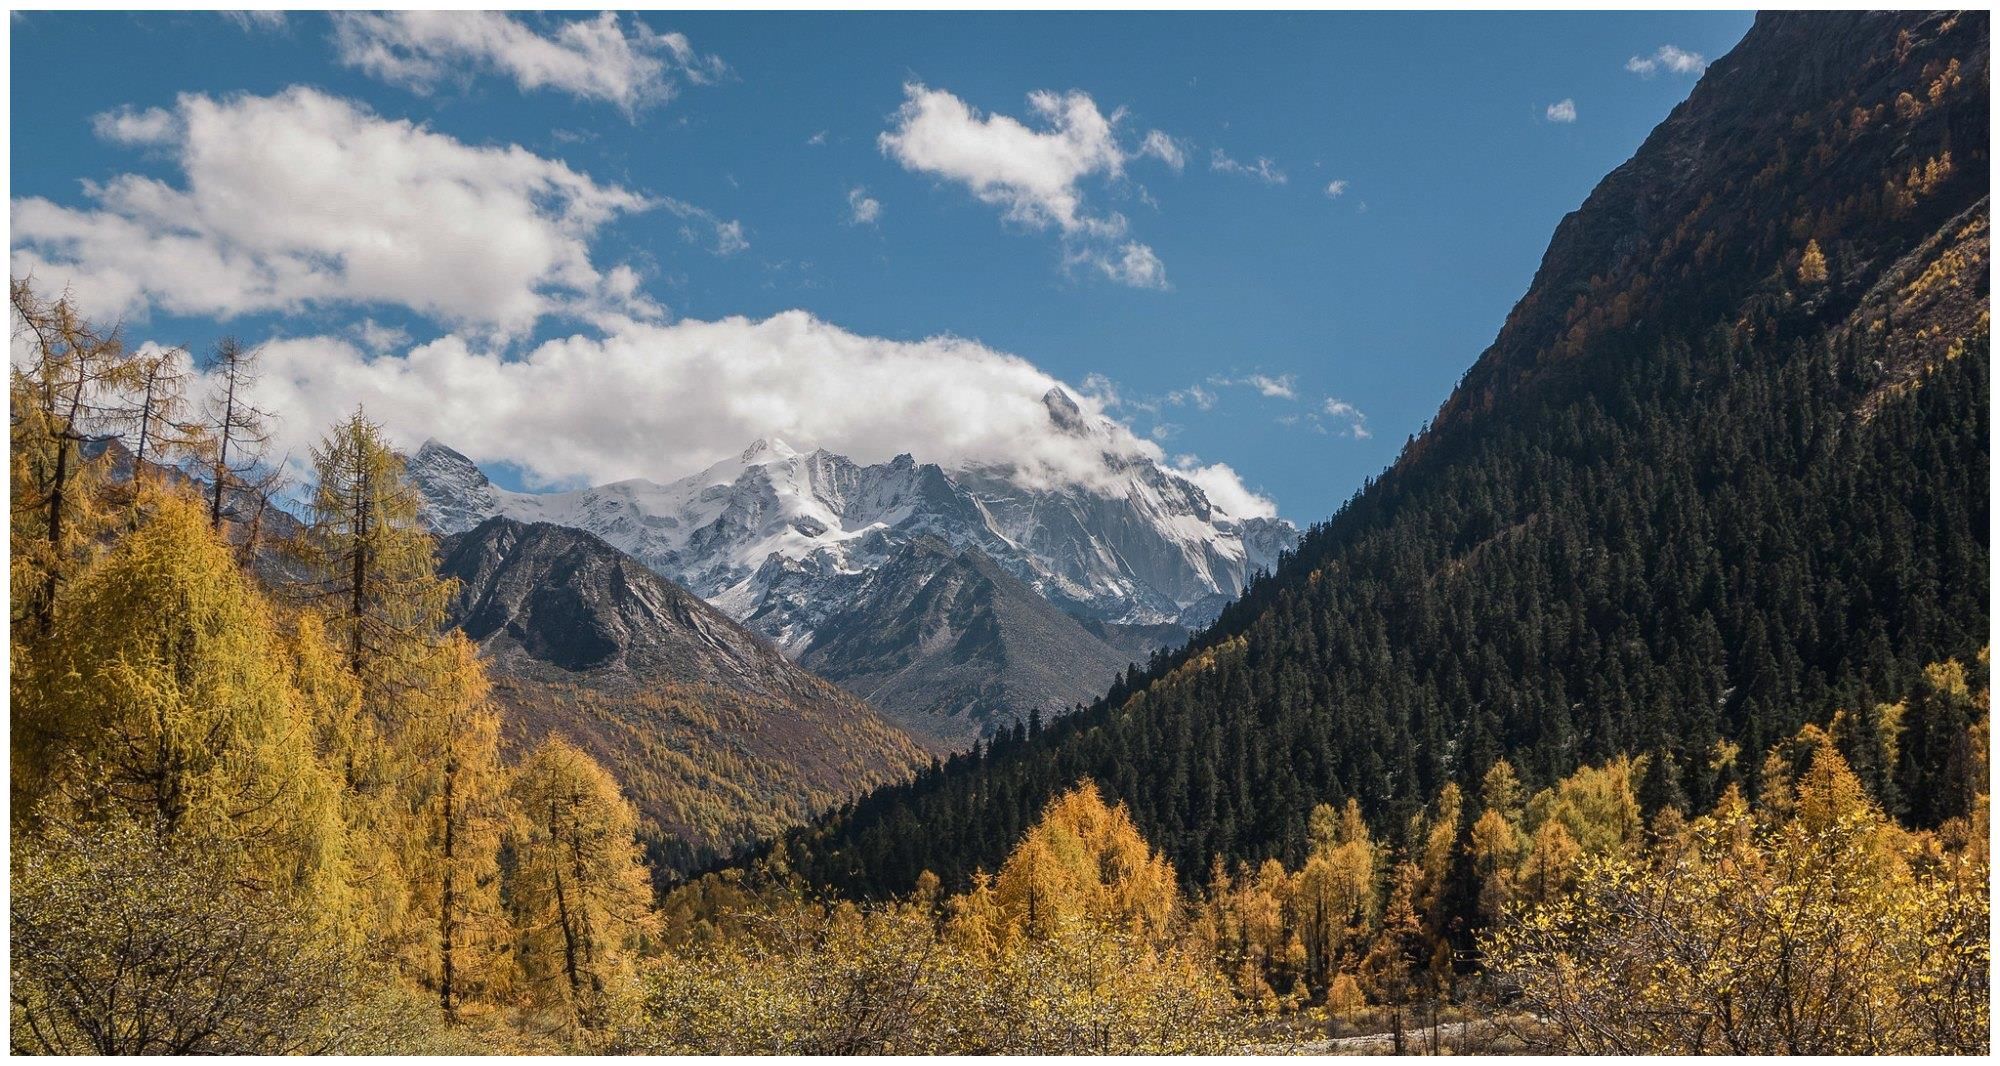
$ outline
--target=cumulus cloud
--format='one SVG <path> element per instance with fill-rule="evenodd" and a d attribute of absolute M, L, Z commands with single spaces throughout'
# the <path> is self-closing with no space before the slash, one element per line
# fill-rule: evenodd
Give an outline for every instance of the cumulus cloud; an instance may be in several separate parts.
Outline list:
<path fill-rule="evenodd" d="M 1181 144 L 1162 131 L 1156 129 L 1148 131 L 1136 155 L 1157 159 L 1177 173 L 1183 170 L 1186 162 L 1186 154 Z"/>
<path fill-rule="evenodd" d="M 856 186 L 849 190 L 847 196 L 851 224 L 860 225 L 872 225 L 879 221 L 883 207 L 878 199 L 868 196 L 864 186 Z"/>
<path fill-rule="evenodd" d="M 1166 462 L 1158 446 L 1105 415 L 1103 401 L 1088 388 L 1073 389 L 1021 358 L 953 337 L 900 341 L 854 334 L 795 310 L 767 318 L 630 324 L 599 338 L 577 336 L 549 341 L 514 359 L 453 334 L 395 356 L 371 357 L 349 340 L 331 336 L 268 341 L 255 400 L 281 417 L 277 451 L 300 455 L 326 424 L 360 403 L 406 447 L 433 435 L 481 462 L 513 462 L 538 484 L 598 483 L 632 477 L 669 480 L 703 468 L 759 437 L 777 436 L 802 449 L 825 447 L 863 462 L 880 462 L 906 451 L 927 462 L 1019 464 L 1018 480 L 1028 486 L 1105 483 L 1104 452 Z M 1271 502 L 1247 490 L 1225 466 L 1206 466 L 1189 475 L 1232 515 L 1271 514 Z M 1060 387 L 1101 430 L 1084 436 L 1063 432 L 1052 422 L 1042 397 Z"/>
<path fill-rule="evenodd" d="M 1325 189 L 1325 195 L 1331 198 L 1339 198 L 1346 192 L 1349 185 L 1348 181 L 1344 179 L 1337 179 L 1330 182 Z"/>
<path fill-rule="evenodd" d="M 474 147 L 407 121 L 385 119 L 354 103 L 302 87 L 268 97 L 182 95 L 168 118 L 142 113 L 106 120 L 99 129 L 116 139 L 153 138 L 177 159 L 184 185 L 129 173 L 83 185 L 89 207 L 70 207 L 38 197 L 13 200 L 13 271 L 33 274 L 51 289 L 72 285 L 92 315 L 114 317 L 159 308 L 175 314 L 220 316 L 338 304 L 399 305 L 462 327 L 518 334 L 546 313 L 654 315 L 658 310 L 638 295 L 631 271 L 604 271 L 592 262 L 589 241 L 613 217 L 655 206 L 651 200 L 515 146 Z"/>
<path fill-rule="evenodd" d="M 954 95 L 913 82 L 905 85 L 905 100 L 877 141 L 882 152 L 908 170 L 963 185 L 980 201 L 1001 208 L 1003 219 L 1032 229 L 1056 231 L 1063 239 L 1065 264 L 1085 266 L 1115 281 L 1138 287 L 1166 288 L 1165 266 L 1149 246 L 1127 239 L 1127 220 L 1118 212 L 1096 213 L 1086 207 L 1081 184 L 1088 178 L 1120 179 L 1127 157 L 1114 132 L 1122 111 L 1106 116 L 1087 93 L 1036 91 L 1027 98 L 1040 129 L 1003 114 L 984 115 Z"/>
<path fill-rule="evenodd" d="M 892 127 L 879 136 L 880 149 L 907 169 L 965 184 L 981 201 L 1001 207 L 1007 219 L 1038 228 L 1053 226 L 1065 233 L 1123 232 L 1123 219 L 1090 217 L 1083 209 L 1079 181 L 1093 175 L 1120 176 L 1124 160 L 1113 133 L 1114 116 L 1106 117 L 1087 94 L 1039 91 L 1029 95 L 1030 108 L 1047 128 L 1036 130 L 1007 115 L 983 115 L 949 92 L 909 83 Z"/>
<path fill-rule="evenodd" d="M 1546 120 L 1553 123 L 1575 123 L 1577 116 L 1577 112 L 1573 99 L 1566 99 L 1548 105 L 1545 112 Z"/>
<path fill-rule="evenodd" d="M 1627 71 L 1649 78 L 1662 71 L 1679 75 L 1698 75 L 1705 71 L 1708 63 L 1702 54 L 1686 51 L 1669 43 L 1661 46 L 1649 56 L 1633 56 L 1624 64 Z"/>
<path fill-rule="evenodd" d="M 1254 164 L 1247 164 L 1231 158 L 1221 148 L 1215 148 L 1211 155 L 1211 170 L 1253 178 L 1269 185 L 1281 185 L 1287 183 L 1288 177 L 1270 158 L 1261 156 L 1257 158 Z"/>
<path fill-rule="evenodd" d="M 563 19 L 546 35 L 504 13 L 467 11 L 401 11 L 380 13 L 350 12 L 334 14 L 336 53 L 341 62 L 387 82 L 425 93 L 448 81 L 464 81 L 482 72 L 511 78 L 523 92 L 548 89 L 616 105 L 629 115 L 672 98 L 678 83 L 705 84 L 728 73 L 720 58 L 698 54 L 682 33 L 654 33 L 636 16 L 629 23 L 610 11 L 591 19 Z"/>
<path fill-rule="evenodd" d="M 1358 439 L 1368 439 L 1372 435 L 1367 427 L 1367 416 L 1352 404 L 1335 397 L 1329 397 L 1323 402 L 1322 409 L 1324 414 L 1335 422 L 1335 432 Z"/>

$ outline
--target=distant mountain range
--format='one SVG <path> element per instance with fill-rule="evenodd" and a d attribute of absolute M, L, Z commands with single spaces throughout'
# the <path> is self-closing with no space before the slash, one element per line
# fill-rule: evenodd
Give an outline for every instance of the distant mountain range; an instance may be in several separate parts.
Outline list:
<path fill-rule="evenodd" d="M 426 519 L 440 534 L 463 532 L 496 515 L 589 531 L 776 642 L 786 653 L 862 693 L 924 738 L 951 748 L 1023 718 L 1036 706 L 1052 716 L 1102 691 L 1124 665 L 1204 624 L 1298 541 L 1297 529 L 1281 519 L 1227 515 L 1185 476 L 1113 448 L 1109 422 L 1087 416 L 1058 388 L 1043 397 L 1052 423 L 1063 433 L 1103 442 L 1102 467 L 1091 486 L 1037 486 L 1006 464 L 962 464 L 949 469 L 905 456 L 866 466 L 822 449 L 803 454 L 776 440 L 760 440 L 733 458 L 666 485 L 638 479 L 569 492 L 525 493 L 498 488 L 470 459 L 433 440 L 409 459 L 407 472 L 424 497 Z"/>

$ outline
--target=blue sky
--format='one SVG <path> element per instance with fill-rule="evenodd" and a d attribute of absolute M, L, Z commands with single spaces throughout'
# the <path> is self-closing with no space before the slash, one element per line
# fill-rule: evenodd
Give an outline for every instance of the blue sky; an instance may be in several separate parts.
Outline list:
<path fill-rule="evenodd" d="M 73 283 L 87 307 L 125 317 L 132 337 L 202 348 L 225 330 L 268 345 L 272 402 L 299 428 L 363 400 L 404 436 L 439 435 L 524 484 L 675 475 L 746 444 L 760 423 L 864 458 L 986 456 L 1029 429 L 994 398 L 1059 379 L 1190 470 L 1225 464 L 1249 491 L 1301 523 L 1327 516 L 1434 412 L 1526 287 L 1555 224 L 1689 92 L 1703 58 L 1724 54 L 1750 25 L 1748 13 L 1628 14 L 933 15 L 683 14 L 520 16 L 474 27 L 169 15 L 17 14 L 13 34 L 13 269 Z"/>

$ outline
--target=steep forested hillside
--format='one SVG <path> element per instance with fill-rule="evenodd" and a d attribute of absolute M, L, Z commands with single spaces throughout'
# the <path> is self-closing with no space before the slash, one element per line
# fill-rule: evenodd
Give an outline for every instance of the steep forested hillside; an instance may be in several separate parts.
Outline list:
<path fill-rule="evenodd" d="M 1975 656 L 1988 632 L 1988 17 L 1984 14 L 1766 14 L 1635 154 L 1560 225 L 1532 287 L 1425 433 L 1191 645 L 1123 678 L 1097 705 L 1036 734 L 1016 733 L 786 838 L 789 861 L 813 881 L 857 893 L 903 892 L 927 868 L 954 886 L 997 863 L 1052 794 L 1091 777 L 1189 879 L 1222 859 L 1301 861 L 1312 807 L 1355 797 L 1378 832 L 1396 833 L 1447 780 L 1472 784 L 1504 753 L 1531 789 L 1618 754 L 1645 755 L 1644 804 L 1707 809 L 1731 782 L 1754 792 L 1765 748 L 1843 707 L 1877 727 L 1844 731 L 1845 756 L 1886 807 L 1917 825 L 1934 824 L 1966 802 L 1963 722 L 1932 722 L 1921 704 L 1895 723 L 1873 722 L 1878 702 L 1910 690 L 1926 662 Z"/>

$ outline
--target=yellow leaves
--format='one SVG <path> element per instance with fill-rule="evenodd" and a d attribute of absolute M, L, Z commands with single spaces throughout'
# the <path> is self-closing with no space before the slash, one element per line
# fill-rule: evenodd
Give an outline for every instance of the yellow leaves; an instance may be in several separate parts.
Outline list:
<path fill-rule="evenodd" d="M 1906 858 L 1934 845 L 1888 826 L 1839 756 L 1820 734 L 1801 737 L 1811 765 L 1790 795 L 1797 815 L 1781 814 L 1760 830 L 1733 789 L 1710 815 L 1695 819 L 1642 865 L 1621 859 L 1584 861 L 1573 890 L 1511 916 L 1483 940 L 1491 973 L 1562 1034 L 1562 1050 L 1603 1053 L 1818 1053 L 1971 1051 L 1985 1047 L 1985 885 L 1970 893 L 1934 859 L 1915 865 Z M 1947 944 L 1968 946 L 1969 956 L 1947 950 Z"/>
<path fill-rule="evenodd" d="M 1801 256 L 1797 271 L 1798 282 L 1803 285 L 1813 286 L 1825 284 L 1828 279 L 1828 267 L 1826 259 L 1816 240 L 1810 240 Z"/>
<path fill-rule="evenodd" d="M 1008 925 L 1042 936 L 1062 919 L 1076 918 L 1109 923 L 1142 935 L 1158 935 L 1175 919 L 1179 903 L 1176 875 L 1171 865 L 1150 849 L 1123 806 L 1107 807 L 1094 784 L 1087 781 L 1053 801 L 1003 865 L 995 882 L 997 901 Z"/>

